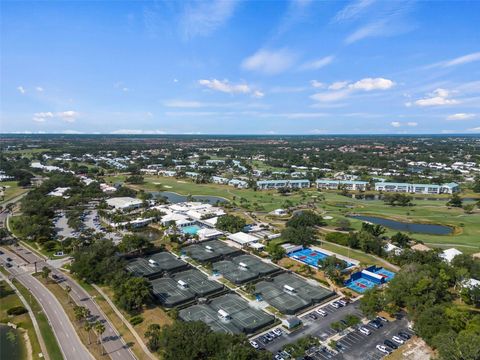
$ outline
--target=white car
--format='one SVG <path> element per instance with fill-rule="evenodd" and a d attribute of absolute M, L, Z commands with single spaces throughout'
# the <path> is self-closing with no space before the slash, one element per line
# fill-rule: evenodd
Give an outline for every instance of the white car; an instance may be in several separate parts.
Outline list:
<path fill-rule="evenodd" d="M 328 314 L 325 310 L 321 309 L 317 309 L 316 312 L 323 317 L 327 316 Z"/>
<path fill-rule="evenodd" d="M 367 336 L 371 334 L 371 331 L 365 327 L 360 327 L 359 330 L 362 334 L 367 335 Z"/>
<path fill-rule="evenodd" d="M 346 301 L 342 300 L 338 300 L 337 302 L 342 306 L 346 306 L 348 303 Z"/>
<path fill-rule="evenodd" d="M 395 342 L 399 344 L 403 344 L 406 342 L 403 339 L 398 336 L 394 336 L 393 335 L 392 340 Z"/>
<path fill-rule="evenodd" d="M 331 306 L 332 306 L 337 309 L 341 307 L 340 306 L 337 302 L 333 302 L 332 304 L 331 302 Z"/>
<path fill-rule="evenodd" d="M 280 336 L 284 333 L 283 332 L 280 328 L 275 328 L 274 330 L 273 328 L 273 333 L 275 333 L 275 335 Z"/>
<path fill-rule="evenodd" d="M 258 349 L 259 347 L 258 343 L 254 341 L 250 341 L 250 344 L 253 348 Z"/>
<path fill-rule="evenodd" d="M 376 345 L 376 349 L 382 352 L 382 353 L 389 354 L 391 353 L 391 350 L 385 346 L 381 345 Z"/>

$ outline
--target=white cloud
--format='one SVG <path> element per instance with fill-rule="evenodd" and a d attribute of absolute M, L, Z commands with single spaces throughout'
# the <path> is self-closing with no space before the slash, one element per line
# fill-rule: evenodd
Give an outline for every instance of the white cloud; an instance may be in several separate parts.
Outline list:
<path fill-rule="evenodd" d="M 345 44 L 351 44 L 360 40 L 370 37 L 380 36 L 384 33 L 385 29 L 385 23 L 384 19 L 379 21 L 376 21 L 368 24 L 358 29 L 349 35 L 345 40 Z"/>
<path fill-rule="evenodd" d="M 168 100 L 164 102 L 165 107 L 180 108 L 198 108 L 203 107 L 206 105 L 203 103 L 198 101 L 180 100 Z"/>
<path fill-rule="evenodd" d="M 480 52 L 476 52 L 469 54 L 465 55 L 452 59 L 440 62 L 427 66 L 427 68 L 436 67 L 451 67 L 459 65 L 461 65 L 473 62 L 480 61 Z"/>
<path fill-rule="evenodd" d="M 435 106 L 454 105 L 459 103 L 459 101 L 454 99 L 449 98 L 450 93 L 447 89 L 438 88 L 426 97 L 422 99 L 416 100 L 413 104 L 420 106 L 424 107 L 429 106 Z M 407 101 L 406 106 L 411 106 L 413 103 Z"/>
<path fill-rule="evenodd" d="M 385 90 L 389 89 L 395 85 L 395 83 L 391 80 L 383 78 L 365 78 L 363 79 L 358 81 L 354 83 L 349 85 L 349 88 L 359 90 L 371 91 L 372 90 Z"/>
<path fill-rule="evenodd" d="M 475 132 L 480 132 L 480 127 L 476 127 L 474 128 L 468 129 L 468 131 Z"/>
<path fill-rule="evenodd" d="M 207 80 L 209 79 L 203 79 L 198 81 L 199 84 L 213 90 L 232 94 L 235 93 L 248 93 L 252 91 L 250 87 L 246 84 L 238 84 L 236 85 L 232 84 L 227 80 L 223 80 L 223 81 L 215 79 Z"/>
<path fill-rule="evenodd" d="M 75 111 L 71 110 L 69 111 L 65 111 L 57 113 L 56 116 L 60 118 L 66 122 L 75 122 L 78 116 L 79 118 L 79 113 Z"/>
<path fill-rule="evenodd" d="M 118 134 L 133 135 L 137 135 L 156 134 L 165 134 L 166 132 L 162 130 L 151 130 L 133 129 L 117 129 L 119 130 L 112 131 L 111 134 Z"/>
<path fill-rule="evenodd" d="M 333 91 L 328 91 L 312 95 L 311 98 L 317 101 L 322 102 L 334 102 L 345 98 L 352 94 L 353 92 L 360 91 L 387 90 L 393 87 L 396 84 L 391 80 L 383 78 L 365 78 L 353 83 L 348 83 L 347 81 L 343 81 L 335 82 L 328 86 L 328 89 Z"/>
<path fill-rule="evenodd" d="M 394 121 L 389 124 L 393 127 L 398 128 L 403 126 L 414 127 L 418 126 L 418 123 L 416 122 L 408 122 L 404 123 L 396 121 Z"/>
<path fill-rule="evenodd" d="M 262 98 L 265 94 L 261 91 L 257 89 L 253 89 L 252 87 L 247 84 L 233 84 L 226 80 L 222 80 L 212 79 L 210 80 L 206 79 L 202 79 L 197 82 L 201 85 L 212 90 L 232 94 L 240 93 L 243 94 L 250 94 L 256 98 Z"/>
<path fill-rule="evenodd" d="M 40 86 L 38 86 L 34 89 L 38 92 L 43 92 L 44 90 L 44 88 Z"/>
<path fill-rule="evenodd" d="M 348 81 L 337 81 L 328 86 L 328 89 L 331 90 L 339 90 L 344 88 L 348 85 Z"/>
<path fill-rule="evenodd" d="M 39 122 L 45 122 L 47 119 L 55 117 L 53 116 L 55 115 L 51 112 L 36 112 L 38 113 L 34 113 L 33 118 L 34 121 Z"/>
<path fill-rule="evenodd" d="M 303 70 L 317 70 L 326 66 L 333 62 L 333 61 L 335 57 L 332 55 L 325 57 L 308 62 L 301 65 L 300 69 Z"/>
<path fill-rule="evenodd" d="M 341 22 L 349 20 L 356 18 L 367 8 L 372 4 L 373 4 L 375 0 L 358 0 L 351 3 L 338 12 L 334 18 L 334 22 Z"/>
<path fill-rule="evenodd" d="M 21 94 L 25 94 L 26 93 L 26 89 L 22 86 L 18 86 L 17 89 Z"/>
<path fill-rule="evenodd" d="M 325 86 L 325 84 L 319 81 L 315 80 L 311 80 L 310 83 L 312 87 L 317 88 L 324 88 Z"/>
<path fill-rule="evenodd" d="M 289 68 L 294 64 L 296 57 L 293 53 L 286 49 L 274 50 L 269 50 L 261 49 L 254 54 L 247 58 L 242 62 L 241 67 L 246 70 L 255 71 L 270 75 L 281 73 Z"/>
<path fill-rule="evenodd" d="M 476 115 L 472 113 L 458 113 L 454 114 L 447 116 L 447 120 L 455 121 L 458 120 L 468 120 L 474 118 Z"/>
<path fill-rule="evenodd" d="M 194 2 L 186 4 L 180 23 L 183 29 L 185 38 L 192 38 L 196 36 L 206 36 L 212 33 L 228 21 L 228 19 L 233 15 L 238 1 L 230 0 L 215 0 L 208 2 Z"/>
<path fill-rule="evenodd" d="M 67 111 L 59 112 L 56 113 L 50 112 L 40 112 L 34 113 L 33 118 L 34 121 L 39 122 L 44 122 L 48 119 L 51 119 L 58 118 L 66 122 L 73 122 L 79 117 L 79 113 L 75 111 L 71 110 Z"/>
<path fill-rule="evenodd" d="M 309 133 L 314 134 L 323 134 L 327 133 L 327 130 L 323 129 L 313 129 L 309 131 Z"/>

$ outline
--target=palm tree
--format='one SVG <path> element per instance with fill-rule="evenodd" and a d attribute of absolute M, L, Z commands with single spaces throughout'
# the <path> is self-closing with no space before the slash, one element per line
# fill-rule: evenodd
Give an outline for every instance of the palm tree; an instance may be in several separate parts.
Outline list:
<path fill-rule="evenodd" d="M 102 322 L 98 321 L 94 323 L 94 330 L 97 334 L 98 338 L 98 344 L 101 345 L 102 343 L 102 335 L 105 330 L 105 326 Z M 102 355 L 104 355 L 104 349 L 105 348 L 101 347 Z"/>
<path fill-rule="evenodd" d="M 88 337 L 88 345 L 92 344 L 91 343 L 90 335 L 90 331 L 94 328 L 94 324 L 91 323 L 87 321 L 84 325 L 84 329 L 87 333 Z"/>
<path fill-rule="evenodd" d="M 49 274 L 51 273 L 51 269 L 46 266 L 45 265 L 42 269 L 42 278 L 43 278 L 48 281 Z"/>

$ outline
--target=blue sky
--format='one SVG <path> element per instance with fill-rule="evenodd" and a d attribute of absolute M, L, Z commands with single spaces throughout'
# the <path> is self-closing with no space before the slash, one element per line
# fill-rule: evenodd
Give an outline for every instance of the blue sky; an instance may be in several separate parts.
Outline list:
<path fill-rule="evenodd" d="M 1 132 L 92 133 L 120 133 L 289 134 L 422 133 L 480 133 L 480 1 L 382 1 L 378 0 L 334 1 L 265 1 L 173 1 L 167 2 L 129 1 L 34 1 L 1 1 Z"/>

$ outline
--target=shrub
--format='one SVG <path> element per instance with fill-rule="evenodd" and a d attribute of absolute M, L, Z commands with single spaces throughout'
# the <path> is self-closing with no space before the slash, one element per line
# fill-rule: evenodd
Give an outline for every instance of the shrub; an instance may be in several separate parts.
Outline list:
<path fill-rule="evenodd" d="M 129 320 L 132 325 L 137 325 L 143 322 L 143 317 L 138 315 L 139 316 L 135 316 L 131 318 L 129 319 L 131 320 Z"/>
<path fill-rule="evenodd" d="M 347 246 L 348 246 L 348 244 L 349 234 L 337 232 L 331 232 L 327 234 L 326 233 L 325 240 L 327 241 L 335 243 L 340 245 Z"/>
<path fill-rule="evenodd" d="M 7 310 L 7 314 L 15 316 L 23 314 L 28 312 L 28 311 L 25 307 L 21 306 L 15 306 L 17 307 L 13 307 Z"/>

